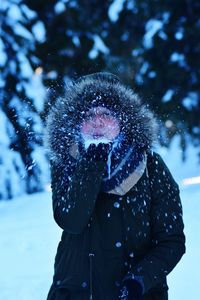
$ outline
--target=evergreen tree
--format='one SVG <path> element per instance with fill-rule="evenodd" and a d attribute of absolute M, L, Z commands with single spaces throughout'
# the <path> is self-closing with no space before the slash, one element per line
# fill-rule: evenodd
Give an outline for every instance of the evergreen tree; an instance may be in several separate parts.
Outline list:
<path fill-rule="evenodd" d="M 19 0 L 11 1 L 4 0 L 1 4 L 1 26 L 0 57 L 0 66 L 1 76 L 0 80 L 1 90 L 1 107 L 0 114 L 2 134 L 1 135 L 0 170 L 1 176 L 0 195 L 0 199 L 7 199 L 21 194 L 25 192 L 30 193 L 40 191 L 44 189 L 44 185 L 47 180 L 48 174 L 48 165 L 43 148 L 42 142 L 43 134 L 43 124 L 39 112 L 43 110 L 44 92 L 38 76 L 34 73 L 34 69 L 38 62 L 34 54 L 35 34 L 37 34 L 40 23 L 35 22 L 36 14 Z"/>
<path fill-rule="evenodd" d="M 185 149 L 187 142 L 192 140 L 194 145 L 200 146 L 200 121 L 199 117 L 200 111 L 200 91 L 198 83 L 200 79 L 200 45 L 199 41 L 200 25 L 199 19 L 200 11 L 200 2 L 196 0 L 192 1 L 185 0 L 143 1 L 136 0 L 135 3 L 142 23 L 145 24 L 145 31 L 142 37 L 141 44 L 141 62 L 135 79 L 135 83 L 145 98 L 150 99 L 150 104 L 163 121 L 166 128 L 167 137 L 161 141 L 165 144 L 168 143 L 175 134 L 179 134 L 182 148 Z"/>
<path fill-rule="evenodd" d="M 103 1 L 93 0 L 89 1 L 61 0 L 42 1 L 36 0 L 26 0 L 26 4 L 38 14 L 38 18 L 44 22 L 46 30 L 46 40 L 37 46 L 37 56 L 41 59 L 44 70 L 44 83 L 52 88 L 54 98 L 63 92 L 64 80 L 65 76 L 74 77 L 88 73 L 103 70 L 111 71 L 119 75 L 138 92 L 157 114 L 163 125 L 160 137 L 161 144 L 168 145 L 175 134 L 180 135 L 183 151 L 189 136 L 195 145 L 200 145 L 199 124 L 199 89 L 198 85 L 199 77 L 199 35 L 200 25 L 198 17 L 200 12 L 200 5 L 198 0 L 191 1 L 187 0 L 139 0 Z"/>

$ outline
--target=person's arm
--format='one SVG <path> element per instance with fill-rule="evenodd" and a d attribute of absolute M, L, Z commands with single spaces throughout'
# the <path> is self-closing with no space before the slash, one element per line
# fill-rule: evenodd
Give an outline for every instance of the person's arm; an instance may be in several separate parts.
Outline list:
<path fill-rule="evenodd" d="M 142 260 L 137 265 L 133 267 L 130 273 L 126 277 L 123 284 L 129 288 L 132 286 L 133 290 L 137 291 L 137 297 L 132 299 L 140 299 L 141 296 L 160 282 L 169 274 L 179 261 L 185 252 L 185 236 L 183 231 L 184 227 L 182 216 L 182 207 L 179 192 L 179 188 L 159 154 L 153 153 L 155 154 L 149 154 L 148 159 L 148 164 L 149 180 L 151 185 L 152 195 L 151 217 L 150 220 L 152 244 L 150 249 Z M 133 286 L 131 283 L 132 280 Z"/>
<path fill-rule="evenodd" d="M 96 199 L 99 192 L 102 178 L 106 163 L 101 161 L 93 161 L 82 159 L 77 163 L 75 170 L 66 162 L 66 167 L 60 166 L 52 162 L 51 163 L 51 182 L 52 192 L 53 210 L 54 218 L 56 222 L 62 229 L 74 234 L 80 234 L 87 224 L 90 218 L 94 208 Z"/>

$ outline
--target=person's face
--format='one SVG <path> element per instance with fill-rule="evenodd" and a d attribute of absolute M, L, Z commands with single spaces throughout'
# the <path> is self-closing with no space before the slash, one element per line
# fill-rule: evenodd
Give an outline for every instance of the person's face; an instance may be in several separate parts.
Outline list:
<path fill-rule="evenodd" d="M 103 137 L 112 140 L 119 134 L 120 130 L 120 126 L 118 120 L 117 120 L 109 109 L 99 106 L 94 108 L 93 108 L 86 112 L 85 117 L 81 125 L 81 132 L 84 136 L 95 139 L 99 139 Z"/>

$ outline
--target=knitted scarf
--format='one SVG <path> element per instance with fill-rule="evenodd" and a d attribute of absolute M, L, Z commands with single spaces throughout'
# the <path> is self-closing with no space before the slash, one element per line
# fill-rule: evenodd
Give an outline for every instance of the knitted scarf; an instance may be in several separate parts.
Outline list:
<path fill-rule="evenodd" d="M 123 135 L 121 133 L 113 143 L 112 151 L 109 154 L 107 164 L 107 169 L 104 175 L 101 186 L 101 191 L 103 192 L 115 194 L 119 195 L 123 195 L 129 191 L 137 182 L 140 178 L 144 172 L 146 165 L 146 153 L 138 148 L 133 146 L 126 143 Z"/>
<path fill-rule="evenodd" d="M 101 187 L 101 191 L 107 193 L 119 195 L 124 195 L 136 184 L 143 174 L 146 167 L 146 161 L 147 159 L 146 152 L 133 145 L 130 145 L 126 142 L 123 134 L 119 134 L 117 138 L 113 142 L 112 149 L 108 155 L 107 166 L 107 170 L 104 172 Z M 78 154 L 78 149 L 76 144 L 71 146 L 69 153 L 76 161 Z"/>

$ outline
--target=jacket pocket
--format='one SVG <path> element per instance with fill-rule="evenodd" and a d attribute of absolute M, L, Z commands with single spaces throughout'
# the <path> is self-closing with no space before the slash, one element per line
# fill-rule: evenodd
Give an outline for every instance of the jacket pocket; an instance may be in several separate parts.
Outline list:
<path fill-rule="evenodd" d="M 66 235 L 66 238 L 59 244 L 55 260 L 54 283 L 55 287 L 63 286 L 67 287 L 71 290 L 85 290 L 88 288 L 89 272 L 89 260 L 88 253 L 86 251 L 86 241 L 83 237 L 76 235 Z"/>

